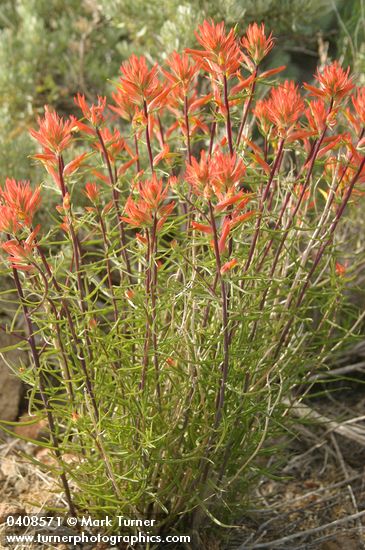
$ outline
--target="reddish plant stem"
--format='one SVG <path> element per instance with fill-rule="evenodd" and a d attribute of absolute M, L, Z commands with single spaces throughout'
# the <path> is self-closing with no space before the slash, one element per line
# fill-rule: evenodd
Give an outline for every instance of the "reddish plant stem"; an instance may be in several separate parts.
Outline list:
<path fill-rule="evenodd" d="M 152 336 L 153 358 L 153 362 L 155 371 L 156 383 L 156 390 L 159 406 L 161 406 L 161 393 L 159 377 L 158 342 L 156 322 L 157 322 L 156 313 L 156 302 L 157 272 L 156 257 L 157 249 L 157 217 L 155 213 L 151 233 L 146 229 L 147 241 L 146 263 L 147 261 L 146 280 L 146 322 L 142 376 L 139 388 L 143 391 L 145 387 L 148 364 L 148 356 L 151 338 Z M 151 315 L 149 311 L 151 302 Z"/>
<path fill-rule="evenodd" d="M 165 139 L 164 132 L 160 115 L 158 115 L 158 121 L 160 136 L 161 142 L 163 146 L 165 143 Z"/>
<path fill-rule="evenodd" d="M 50 305 L 54 315 L 56 319 L 55 328 L 56 332 L 56 336 L 60 352 L 61 352 L 62 360 L 65 369 L 65 373 L 67 378 L 65 381 L 68 395 L 69 395 L 72 405 L 74 405 L 74 394 L 71 379 L 71 373 L 70 368 L 68 362 L 67 355 L 63 343 L 60 330 L 57 321 L 58 316 L 56 307 L 52 299 L 48 297 L 48 301 Z"/>
<path fill-rule="evenodd" d="M 61 464 L 62 460 L 62 457 L 56 432 L 56 424 L 51 410 L 46 392 L 44 377 L 40 363 L 38 351 L 35 342 L 33 324 L 29 314 L 28 307 L 25 300 L 23 291 L 19 277 L 16 269 L 13 268 L 12 270 L 16 288 L 21 305 L 28 332 L 28 338 L 27 338 L 30 348 L 35 369 L 38 376 L 39 384 L 39 389 L 44 408 L 46 412 L 48 422 L 53 446 L 56 457 L 62 469 L 60 476 L 71 516 L 76 516 L 76 509 L 73 503 L 67 478 Z"/>
<path fill-rule="evenodd" d="M 37 245 L 37 249 L 40 254 L 43 264 L 44 265 L 52 283 L 55 289 L 61 297 L 61 302 L 63 310 L 65 313 L 72 337 L 73 345 L 78 347 L 78 351 L 76 348 L 76 356 L 79 357 L 82 371 L 84 376 L 86 389 L 92 403 L 96 419 L 99 419 L 99 413 L 91 380 L 88 371 L 82 345 L 77 335 L 74 323 L 66 300 L 62 298 L 63 292 L 54 276 L 46 258 L 39 245 Z"/>
<path fill-rule="evenodd" d="M 285 196 L 283 204 L 277 220 L 275 224 L 274 230 L 276 230 L 280 227 L 282 219 L 288 205 L 292 192 L 291 190 L 288 190 Z M 265 259 L 267 255 L 270 250 L 275 239 L 271 238 L 265 247 L 262 257 L 257 267 L 257 270 L 260 271 L 263 265 Z M 309 162 L 312 157 L 313 152 L 316 145 L 318 141 L 315 141 L 312 146 L 310 151 L 304 164 L 304 166 Z M 296 183 L 303 172 L 303 166 L 299 174 L 296 179 Z"/>
<path fill-rule="evenodd" d="M 139 150 L 137 134 L 134 135 L 134 140 L 136 156 L 137 160 L 136 161 L 136 170 L 138 174 L 140 171 L 140 165 L 139 154 Z"/>
<path fill-rule="evenodd" d="M 150 138 L 149 123 L 149 118 L 147 104 L 146 100 L 144 100 L 143 105 L 144 113 L 146 121 L 146 127 L 145 131 L 147 148 L 149 159 L 151 171 L 153 173 L 154 171 L 152 150 Z"/>
<path fill-rule="evenodd" d="M 328 237 L 321 245 L 317 253 L 312 266 L 300 291 L 295 306 L 296 309 L 301 306 L 311 279 L 326 249 L 332 241 L 334 232 L 343 214 L 352 193 L 354 187 L 365 165 L 365 156 L 364 156 L 357 171 L 346 190 L 346 193 L 331 225 L 328 232 Z M 274 354 L 274 359 L 278 356 L 292 325 L 294 320 L 294 316 L 292 316 L 287 323 L 282 333 Z M 293 296 L 287 304 L 287 308 L 289 309 L 293 301 Z"/>
<path fill-rule="evenodd" d="M 232 130 L 230 112 L 228 92 L 228 84 L 226 75 L 224 75 L 223 78 L 223 84 L 224 100 L 226 112 L 226 130 L 229 149 L 230 154 L 232 157 L 234 150 L 233 152 L 233 147 Z"/>
<path fill-rule="evenodd" d="M 221 377 L 215 403 L 216 407 L 214 425 L 214 431 L 220 426 L 225 399 L 225 392 L 228 375 L 229 365 L 229 353 L 230 337 L 228 324 L 229 322 L 227 297 L 225 284 L 221 272 L 221 260 L 220 256 L 217 231 L 214 214 L 214 210 L 211 201 L 208 200 L 211 224 L 213 232 L 213 240 L 216 263 L 216 276 L 221 285 L 222 313 L 223 343 L 223 362 L 221 366 Z M 196 484 L 200 483 L 206 492 L 206 481 L 212 465 L 211 461 L 206 461 L 201 464 L 201 475 L 196 479 Z M 212 433 L 207 444 L 206 452 L 206 456 L 210 455 L 212 451 L 214 438 L 214 433 Z M 197 508 L 193 521 L 193 525 L 199 523 L 199 519 L 201 514 L 201 509 Z"/>
<path fill-rule="evenodd" d="M 210 200 L 208 202 L 211 221 L 211 225 L 213 232 L 213 240 L 216 263 L 216 275 L 220 284 L 221 289 L 222 311 L 223 344 L 224 354 L 221 369 L 222 374 L 218 393 L 216 403 L 215 428 L 217 428 L 220 422 L 223 408 L 224 407 L 225 393 L 227 379 L 229 366 L 229 334 L 228 325 L 229 321 L 227 295 L 225 282 L 221 274 L 221 261 L 219 249 L 217 229 L 215 221 L 213 206 Z"/>
<path fill-rule="evenodd" d="M 112 167 L 106 147 L 104 141 L 100 132 L 99 128 L 96 128 L 96 132 L 100 145 L 102 149 L 104 161 L 107 167 L 109 181 L 112 191 L 112 197 L 114 208 L 117 218 L 120 241 L 121 253 L 124 260 L 125 264 L 127 270 L 130 283 L 132 282 L 131 273 L 131 267 L 127 250 L 127 245 L 123 222 L 121 219 L 121 214 L 119 206 L 119 201 L 118 192 L 116 188 L 116 181 L 113 175 Z M 139 167 L 139 160 L 136 161 Z"/>
<path fill-rule="evenodd" d="M 279 261 L 280 255 L 291 227 L 304 197 L 314 166 L 315 161 L 327 130 L 327 127 L 325 127 L 318 141 L 313 144 L 305 164 L 310 163 L 304 185 L 297 202 L 296 206 L 289 219 L 284 230 L 284 233 L 278 247 L 271 267 L 269 277 L 272 278 L 274 274 Z M 286 195 L 284 201 L 279 217 L 275 225 L 275 231 L 279 226 L 290 199 L 291 191 L 289 190 Z M 257 268 L 259 272 L 263 265 L 265 259 L 274 241 L 272 237 L 265 247 L 263 255 Z M 269 286 L 267 286 L 260 302 L 259 311 L 263 311 L 269 290 Z M 253 326 L 250 336 L 250 342 L 254 338 L 259 320 L 256 320 Z"/>
<path fill-rule="evenodd" d="M 99 222 L 101 229 L 103 241 L 105 257 L 107 273 L 108 283 L 112 301 L 113 306 L 114 318 L 115 322 L 117 322 L 119 317 L 117 304 L 113 286 L 111 270 L 111 265 L 108 253 L 108 243 L 105 224 L 103 220 L 102 215 L 99 209 L 97 209 L 97 213 Z"/>
<path fill-rule="evenodd" d="M 156 308 L 157 271 L 156 254 L 157 256 L 157 217 L 155 213 L 154 217 L 151 238 L 152 242 L 151 261 L 151 284 L 150 288 L 151 294 L 151 306 L 152 310 L 151 314 L 152 326 L 152 338 L 154 359 L 154 363 L 156 382 L 156 392 L 159 405 L 161 408 L 161 398 L 160 379 L 158 353 L 157 321 Z"/>
<path fill-rule="evenodd" d="M 73 249 L 77 283 L 80 299 L 80 308 L 83 315 L 86 315 L 88 309 L 85 300 L 85 291 L 83 278 L 81 272 L 81 264 L 80 245 L 74 229 L 72 217 L 71 205 L 67 215 L 68 221 L 68 225 L 72 243 Z M 63 160 L 61 155 L 59 158 L 59 179 L 61 183 L 61 187 L 67 194 L 67 187 L 64 181 L 63 174 Z M 86 330 L 85 338 L 89 359 L 92 360 L 92 352 L 90 339 L 87 331 Z"/>
<path fill-rule="evenodd" d="M 312 151 L 310 163 L 304 185 L 296 205 L 286 225 L 285 229 L 274 258 L 270 271 L 270 278 L 274 275 L 283 248 L 292 225 L 294 223 L 295 217 L 300 207 L 309 183 L 317 156 L 321 145 L 325 136 L 327 127 L 323 131 L 321 136 Z M 269 287 L 267 287 L 262 298 L 260 305 L 260 312 L 263 309 L 269 289 Z M 259 269 L 262 265 L 265 257 L 271 246 L 273 239 L 271 239 L 268 244 L 259 265 Z M 286 199 L 289 200 L 288 193 Z M 286 200 L 284 202 L 285 205 Z"/>
<path fill-rule="evenodd" d="M 191 153 L 190 132 L 189 120 L 188 109 L 188 99 L 187 95 L 185 95 L 184 100 L 184 114 L 186 133 L 186 139 L 187 149 L 188 159 L 188 163 L 191 164 Z"/>
<path fill-rule="evenodd" d="M 283 137 L 280 142 L 276 158 L 270 174 L 268 182 L 265 188 L 261 199 L 259 213 L 257 218 L 255 230 L 251 244 L 248 256 L 246 263 L 244 267 L 244 272 L 247 272 L 251 264 L 254 254 L 256 247 L 257 242 L 260 231 L 263 212 L 265 202 L 267 198 L 271 185 L 276 173 L 280 169 L 280 165 L 282 158 L 282 153 L 285 141 Z"/>
<path fill-rule="evenodd" d="M 218 113 L 218 105 L 215 110 L 214 117 L 214 119 L 211 125 L 210 132 L 210 139 L 209 150 L 208 155 L 210 156 L 212 155 L 215 137 L 217 125 L 216 117 Z"/>
<path fill-rule="evenodd" d="M 144 343 L 144 350 L 142 366 L 142 374 L 140 384 L 139 386 L 141 391 L 143 391 L 145 387 L 147 370 L 148 366 L 148 354 L 150 338 L 151 330 L 150 325 L 151 325 L 149 317 L 149 298 L 150 294 L 151 274 L 150 268 L 151 256 L 151 241 L 149 232 L 146 228 L 147 247 L 146 254 L 146 263 L 147 265 L 145 282 L 146 302 L 146 307 L 145 305 L 146 313 L 145 338 Z"/>
<path fill-rule="evenodd" d="M 256 80 L 258 69 L 257 65 L 254 72 L 254 78 L 251 89 L 249 97 L 245 107 L 237 136 L 236 145 L 237 148 L 240 144 L 241 140 L 243 131 L 246 123 L 249 112 L 250 107 L 253 99 L 256 85 Z"/>

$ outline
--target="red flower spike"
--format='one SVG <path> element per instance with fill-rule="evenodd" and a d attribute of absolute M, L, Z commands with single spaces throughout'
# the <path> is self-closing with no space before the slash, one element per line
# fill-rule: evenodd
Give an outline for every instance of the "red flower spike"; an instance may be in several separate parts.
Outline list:
<path fill-rule="evenodd" d="M 218 247 L 220 254 L 224 251 L 226 244 L 227 239 L 229 235 L 231 228 L 231 223 L 230 219 L 227 217 L 223 220 L 221 235 L 219 240 L 218 243 Z"/>
<path fill-rule="evenodd" d="M 95 137 L 95 132 L 94 128 L 91 128 L 86 124 L 78 120 L 75 123 L 77 130 L 91 136 Z"/>
<path fill-rule="evenodd" d="M 110 162 L 114 164 L 119 154 L 124 150 L 131 151 L 127 148 L 125 140 L 121 136 L 119 130 L 115 129 L 113 133 L 106 127 L 102 127 L 99 131 L 102 138 L 109 157 Z M 92 145 L 103 154 L 103 149 L 99 141 L 98 141 Z"/>
<path fill-rule="evenodd" d="M 217 197 L 221 200 L 223 200 L 226 193 L 228 192 L 232 193 L 234 189 L 238 187 L 241 183 L 246 171 L 246 167 L 244 164 L 242 159 L 235 154 L 231 155 L 230 154 L 216 153 L 213 158 L 212 163 L 212 186 Z"/>
<path fill-rule="evenodd" d="M 334 61 L 333 63 L 325 67 L 322 72 L 317 71 L 314 77 L 319 82 L 319 89 L 306 83 L 303 85 L 310 93 L 310 94 L 329 101 L 333 101 L 335 103 L 339 102 L 346 97 L 350 93 L 354 86 L 351 77 L 349 77 L 350 67 L 348 67 L 346 71 L 342 68 L 338 61 Z"/>
<path fill-rule="evenodd" d="M 305 115 L 308 121 L 309 127 L 318 136 L 324 129 L 327 123 L 327 109 L 323 100 L 322 99 L 309 102 L 308 108 L 305 111 Z M 335 122 L 335 119 L 332 120 Z"/>
<path fill-rule="evenodd" d="M 360 87 L 362 88 L 357 88 L 356 92 L 356 96 L 352 96 L 352 101 L 356 114 L 360 121 L 362 126 L 365 126 L 365 87 Z"/>
<path fill-rule="evenodd" d="M 0 205 L 0 231 L 13 235 L 17 233 L 21 229 L 21 225 L 19 224 L 17 219 L 16 214 L 12 208 L 6 205 Z"/>
<path fill-rule="evenodd" d="M 153 165 L 154 167 L 158 165 L 162 160 L 167 159 L 171 156 L 169 145 L 165 143 L 163 147 L 163 150 L 153 158 Z"/>
<path fill-rule="evenodd" d="M 137 162 L 138 158 L 139 157 L 135 156 L 128 161 L 124 163 L 118 168 L 117 173 L 118 177 L 119 177 L 125 174 L 128 169 L 136 162 Z"/>
<path fill-rule="evenodd" d="M 66 234 L 68 233 L 70 228 L 69 227 L 69 222 L 67 216 L 65 216 L 63 217 L 63 221 L 60 225 L 60 229 L 64 231 Z"/>
<path fill-rule="evenodd" d="M 129 122 L 131 122 L 134 116 L 136 109 L 136 105 L 126 93 L 122 89 L 118 89 L 114 92 L 112 92 L 112 96 L 113 100 L 116 104 L 116 106 L 112 105 L 109 105 L 109 108 L 116 113 L 123 119 Z"/>
<path fill-rule="evenodd" d="M 288 137 L 295 126 L 304 109 L 304 103 L 299 93 L 297 85 L 292 81 L 285 81 L 283 85 L 271 89 L 270 97 L 260 105 L 261 115 L 268 119 L 277 128 L 279 135 L 283 138 Z"/>
<path fill-rule="evenodd" d="M 147 238 L 141 234 L 140 233 L 136 233 L 136 237 L 139 242 L 144 245 L 146 245 L 148 242 Z"/>
<path fill-rule="evenodd" d="M 121 219 L 132 226 L 137 227 L 151 226 L 157 219 L 157 229 L 160 229 L 175 206 L 175 202 L 171 202 L 165 205 L 163 204 L 167 197 L 169 186 L 167 185 L 163 186 L 162 179 L 158 179 L 155 173 L 151 179 L 139 183 L 138 188 L 139 198 L 136 202 L 131 196 L 127 199 L 124 210 L 127 216 L 122 216 Z"/>
<path fill-rule="evenodd" d="M 55 112 L 50 110 L 46 104 L 44 118 L 38 117 L 39 131 L 32 129 L 29 130 L 31 136 L 39 142 L 47 152 L 52 152 L 58 155 L 70 145 L 72 138 L 72 132 L 76 126 L 76 118 L 72 116 L 66 121 Z"/>
<path fill-rule="evenodd" d="M 148 68 L 145 56 L 138 57 L 133 54 L 129 59 L 122 64 L 120 68 L 122 75 L 120 79 L 118 87 L 120 92 L 119 98 L 123 95 L 129 98 L 127 99 L 142 108 L 145 100 L 148 104 L 159 96 L 165 89 L 160 82 L 158 78 L 158 71 L 159 67 L 157 63 L 150 69 Z M 164 103 L 164 98 L 162 98 L 160 106 Z"/>
<path fill-rule="evenodd" d="M 36 268 L 31 264 L 34 262 L 34 256 L 33 252 L 35 247 L 34 241 L 40 229 L 40 225 L 38 225 L 25 241 L 21 242 L 17 240 L 10 240 L 2 244 L 2 248 L 8 255 L 8 261 L 12 268 L 23 271 L 32 271 Z"/>
<path fill-rule="evenodd" d="M 106 105 L 106 97 L 98 96 L 98 101 L 97 105 L 93 104 L 89 107 L 83 94 L 78 93 L 74 99 L 75 104 L 80 108 L 82 112 L 84 117 L 93 125 L 91 126 L 97 127 L 104 122 L 104 115 L 103 115 Z"/>
<path fill-rule="evenodd" d="M 230 223 L 231 227 L 232 228 L 239 224 L 249 220 L 250 219 L 255 216 L 257 212 L 255 211 L 249 211 L 245 213 L 240 215 L 236 213 L 234 214 L 232 219 Z"/>
<path fill-rule="evenodd" d="M 125 295 L 128 300 L 133 300 L 133 299 L 135 295 L 135 291 L 134 293 L 133 289 L 127 289 L 124 294 L 125 294 Z"/>
<path fill-rule="evenodd" d="M 224 75 L 227 77 L 233 76 L 240 67 L 243 57 L 236 40 L 233 28 L 227 33 L 224 22 L 216 24 L 212 21 L 205 20 L 202 25 L 198 26 L 198 31 L 195 31 L 195 35 L 198 41 L 204 49 L 203 51 L 187 49 L 186 52 L 191 54 L 194 58 L 204 70 L 216 77 L 220 77 Z"/>
<path fill-rule="evenodd" d="M 193 156 L 191 160 L 191 164 L 186 167 L 185 179 L 191 186 L 194 193 L 199 196 L 204 196 L 205 198 L 209 198 L 211 193 L 211 184 L 212 166 L 211 159 L 206 156 L 206 151 L 202 149 L 199 163 Z"/>
<path fill-rule="evenodd" d="M 69 211 L 71 207 L 71 200 L 70 195 L 67 191 L 63 198 L 63 207 L 64 211 Z"/>
<path fill-rule="evenodd" d="M 86 182 L 83 192 L 87 197 L 90 201 L 92 203 L 97 203 L 100 196 L 100 187 L 95 183 L 88 182 L 87 184 Z"/>
<path fill-rule="evenodd" d="M 30 181 L 21 181 L 17 182 L 15 179 L 7 178 L 5 182 L 4 190 L 0 190 L 0 195 L 3 203 L 13 211 L 17 221 L 23 223 L 27 226 L 31 226 L 33 219 L 35 213 L 39 207 L 41 202 L 40 191 L 40 187 L 37 187 L 34 191 L 30 186 Z"/>
<path fill-rule="evenodd" d="M 244 79 L 238 71 L 237 76 L 239 83 L 231 88 L 230 93 L 230 97 L 233 98 L 242 92 L 245 91 L 249 92 L 251 90 L 251 86 L 253 83 L 255 79 L 255 74 L 250 75 L 249 77 Z"/>
<path fill-rule="evenodd" d="M 104 182 L 105 184 L 110 185 L 109 179 L 108 177 L 97 170 L 93 169 L 91 172 L 96 178 Z"/>
<path fill-rule="evenodd" d="M 259 76 L 259 79 L 262 80 L 275 75 L 285 70 L 286 69 L 286 65 L 283 65 L 276 68 L 270 69 L 261 73 Z"/>
<path fill-rule="evenodd" d="M 272 126 L 272 122 L 269 118 L 268 111 L 268 100 L 261 99 L 257 101 L 253 110 L 253 114 L 257 119 L 261 128 L 263 135 L 267 136 Z"/>
<path fill-rule="evenodd" d="M 166 61 L 170 71 L 163 70 L 163 73 L 170 82 L 175 90 L 181 91 L 182 98 L 188 94 L 191 85 L 196 79 L 199 68 L 198 63 L 192 63 L 189 55 L 185 52 L 180 54 L 174 51 Z M 175 96 L 177 95 L 175 91 Z"/>
<path fill-rule="evenodd" d="M 270 52 L 274 45 L 274 40 L 271 33 L 266 37 L 265 30 L 265 26 L 263 22 L 260 27 L 257 23 L 253 23 L 248 26 L 245 36 L 241 40 L 241 44 L 255 64 L 257 66 L 268 53 Z"/>
<path fill-rule="evenodd" d="M 236 203 L 241 200 L 244 195 L 243 192 L 239 192 L 238 194 L 230 196 L 229 195 L 218 203 L 217 205 L 216 203 L 215 210 L 216 212 L 220 212 L 226 209 L 230 206 Z"/>

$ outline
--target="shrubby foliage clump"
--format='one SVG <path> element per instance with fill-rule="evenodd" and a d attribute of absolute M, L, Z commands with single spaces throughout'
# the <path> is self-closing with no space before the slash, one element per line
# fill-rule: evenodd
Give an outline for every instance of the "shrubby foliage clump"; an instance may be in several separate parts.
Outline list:
<path fill-rule="evenodd" d="M 357 331 L 350 314 L 338 322 L 347 308 L 344 290 L 351 267 L 337 256 L 344 246 L 341 230 L 348 207 L 356 208 L 365 178 L 364 157 L 365 88 L 356 88 L 353 76 L 336 61 L 315 72 L 314 84 L 304 84 L 304 92 L 294 80 L 278 80 L 284 66 L 266 69 L 264 63 L 275 43 L 263 24 L 251 24 L 243 36 L 207 19 L 196 30 L 196 45 L 179 53 L 173 52 L 162 65 L 148 63 L 146 57 L 133 55 L 123 63 L 110 100 L 100 94 L 93 103 L 81 92 L 73 98 L 78 116 L 62 117 L 48 105 L 29 134 L 40 149 L 33 157 L 45 171 L 45 180 L 58 206 L 48 210 L 49 229 L 37 223 L 43 188 L 8 177 L 0 193 L 0 224 L 4 265 L 14 282 L 13 300 L 19 307 L 9 330 L 13 331 L 22 315 L 26 333 L 18 335 L 19 346 L 31 351 L 31 367 L 16 367 L 18 376 L 33 388 L 30 408 L 36 420 L 47 418 L 50 441 L 41 443 L 52 452 L 57 463 L 50 470 L 62 486 L 69 512 L 156 518 L 160 533 L 184 524 L 198 533 L 206 519 L 228 524 L 242 506 L 245 491 L 260 472 L 258 457 L 269 452 L 266 442 L 283 422 L 292 386 L 304 380 L 309 368 L 326 364 L 329 353 Z"/>

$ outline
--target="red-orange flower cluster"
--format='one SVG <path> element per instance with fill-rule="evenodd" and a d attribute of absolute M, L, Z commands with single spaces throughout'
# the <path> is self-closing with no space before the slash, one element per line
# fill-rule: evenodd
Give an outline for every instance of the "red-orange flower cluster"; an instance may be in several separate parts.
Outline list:
<path fill-rule="evenodd" d="M 135 227 L 149 227 L 156 224 L 156 230 L 160 229 L 165 222 L 167 218 L 171 213 L 175 204 L 173 201 L 165 204 L 169 189 L 169 184 L 164 185 L 162 179 L 158 179 L 155 173 L 151 179 L 138 183 L 138 190 L 139 198 L 136 200 L 129 196 L 125 205 L 125 211 L 126 215 L 120 218 L 127 223 Z"/>
<path fill-rule="evenodd" d="M 74 97 L 75 105 L 78 105 L 82 112 L 85 119 L 89 121 L 94 127 L 98 127 L 104 120 L 104 112 L 106 105 L 106 97 L 98 96 L 98 103 L 90 106 L 87 103 L 84 95 L 79 93 Z"/>
<path fill-rule="evenodd" d="M 261 62 L 266 55 L 270 52 L 274 45 L 274 40 L 272 37 L 272 33 L 267 37 L 265 33 L 265 26 L 262 22 L 260 26 L 256 23 L 252 23 L 246 30 L 246 35 L 242 37 L 241 42 L 242 46 L 247 52 L 249 56 L 256 66 Z M 249 66 L 253 64 L 245 57 L 245 59 Z"/>
<path fill-rule="evenodd" d="M 177 89 L 182 91 L 183 95 L 187 95 L 192 83 L 196 80 L 198 68 L 198 64 L 194 63 L 186 52 L 180 54 L 175 51 L 174 50 L 166 62 L 170 70 L 171 71 L 163 70 L 163 73 L 170 82 L 173 88 Z"/>
<path fill-rule="evenodd" d="M 11 210 L 15 218 L 19 224 L 24 224 L 29 227 L 31 226 L 33 219 L 35 213 L 39 207 L 41 202 L 40 191 L 40 187 L 38 187 L 33 191 L 29 181 L 16 181 L 15 179 L 7 178 L 3 189 L 0 189 L 0 196 L 4 205 Z"/>
<path fill-rule="evenodd" d="M 35 241 L 37 233 L 39 232 L 40 226 L 37 226 L 33 232 L 28 237 L 25 241 L 21 242 L 16 239 L 9 240 L 2 244 L 3 250 L 9 255 L 8 260 L 12 268 L 23 271 L 34 271 L 34 257 Z"/>
<path fill-rule="evenodd" d="M 30 129 L 29 131 L 32 137 L 36 139 L 43 147 L 46 153 L 52 152 L 58 155 L 70 145 L 72 138 L 72 131 L 76 125 L 76 118 L 72 116 L 67 120 L 65 120 L 54 111 L 51 111 L 46 104 L 44 117 L 38 117 L 39 130 Z"/>
<path fill-rule="evenodd" d="M 326 100 L 331 101 L 336 104 L 349 95 L 354 86 L 351 77 L 349 76 L 350 68 L 349 66 L 346 71 L 342 68 L 338 61 L 334 61 L 333 63 L 325 67 L 321 73 L 318 69 L 314 78 L 319 82 L 319 89 L 306 83 L 303 86 L 313 95 Z"/>
<path fill-rule="evenodd" d="M 148 68 L 145 56 L 138 57 L 133 54 L 129 59 L 122 64 L 120 68 L 122 75 L 119 80 L 119 91 L 127 97 L 129 102 L 135 103 L 139 108 L 143 108 L 145 101 L 150 109 L 161 106 L 169 90 L 161 84 L 158 78 L 158 72 L 159 68 L 156 63 L 151 69 Z"/>
<path fill-rule="evenodd" d="M 293 130 L 299 118 L 304 110 L 304 102 L 300 95 L 297 85 L 292 81 L 286 81 L 276 88 L 272 88 L 269 98 L 260 104 L 260 110 L 256 110 L 256 116 L 261 117 L 265 120 L 269 120 L 275 127 L 279 135 L 283 138 L 288 137 Z"/>
<path fill-rule="evenodd" d="M 227 33 L 224 22 L 216 24 L 212 21 L 205 20 L 195 33 L 197 40 L 205 50 L 199 50 L 187 49 L 186 51 L 193 56 L 204 70 L 218 78 L 222 76 L 228 77 L 234 74 L 240 67 L 242 60 L 242 53 L 236 40 L 233 28 Z"/>

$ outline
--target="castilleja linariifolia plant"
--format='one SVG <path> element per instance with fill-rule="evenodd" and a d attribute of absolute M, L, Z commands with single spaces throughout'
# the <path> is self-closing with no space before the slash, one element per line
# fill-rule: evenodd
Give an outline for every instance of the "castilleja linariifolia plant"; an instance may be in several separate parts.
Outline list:
<path fill-rule="evenodd" d="M 356 89 L 353 77 L 336 61 L 316 73 L 313 84 L 299 84 L 276 77 L 285 67 L 263 70 L 275 42 L 262 25 L 251 24 L 242 38 L 221 24 L 206 20 L 195 32 L 199 47 L 171 55 L 161 67 L 135 55 L 123 63 L 110 102 L 100 96 L 93 105 L 79 93 L 75 99 L 77 117 L 62 118 L 47 105 L 31 134 L 41 147 L 35 158 L 46 170 L 44 182 L 59 200 L 55 211 L 50 211 L 51 229 L 43 229 L 36 222 L 43 187 L 8 178 L 1 189 L 0 226 L 3 236 L 3 259 L 14 280 L 24 334 L 18 336 L 19 346 L 30 350 L 31 366 L 19 369 L 19 376 L 34 389 L 31 410 L 35 418 L 49 420 L 49 447 L 57 462 L 50 467 L 64 494 L 65 504 L 72 515 L 86 511 L 101 516 L 117 512 L 130 517 L 156 518 L 160 532 L 184 525 L 198 531 L 207 519 L 230 524 L 245 501 L 244 490 L 260 471 L 256 458 L 268 451 L 266 440 L 282 423 L 290 387 L 305 377 L 306 369 L 325 362 L 330 350 L 346 334 L 338 322 L 348 267 L 340 256 L 343 214 L 360 199 L 364 178 L 365 89 Z"/>

